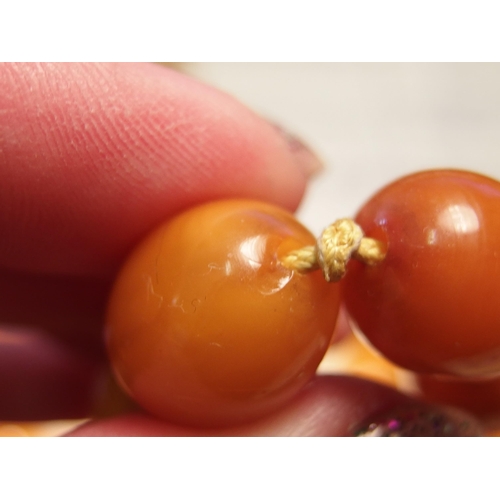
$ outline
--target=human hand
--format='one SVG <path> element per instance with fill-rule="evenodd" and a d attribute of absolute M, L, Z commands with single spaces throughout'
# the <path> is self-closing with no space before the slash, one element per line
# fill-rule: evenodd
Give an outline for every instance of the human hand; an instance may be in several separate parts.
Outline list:
<path fill-rule="evenodd" d="M 165 68 L 152 65 L 4 65 L 0 67 L 0 151 L 1 193 L 0 230 L 3 237 L 0 252 L 0 319 L 3 325 L 0 337 L 0 420 L 87 418 L 100 403 L 102 384 L 109 372 L 102 342 L 103 319 L 109 287 L 124 256 L 141 237 L 170 216 L 195 204 L 218 198 L 257 198 L 291 210 L 297 208 L 309 175 L 319 169 L 320 162 L 301 142 L 272 126 L 226 95 Z M 211 431 L 173 425 L 136 411 L 101 420 L 97 418 L 76 431 L 72 435 L 353 435 L 368 422 L 391 415 L 423 415 L 424 420 L 437 412 L 385 387 L 350 377 L 322 376 L 311 382 L 287 407 L 254 423 L 236 428 Z M 465 419 L 460 413 L 442 413 L 441 422 L 453 421 L 458 429 Z M 30 328 L 29 333 L 9 325 L 23 325 Z M 476 426 L 470 420 L 467 433 Z"/>

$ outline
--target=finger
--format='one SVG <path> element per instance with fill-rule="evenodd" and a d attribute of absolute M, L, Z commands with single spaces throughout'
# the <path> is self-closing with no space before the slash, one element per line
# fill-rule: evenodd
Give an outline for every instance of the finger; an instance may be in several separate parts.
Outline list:
<path fill-rule="evenodd" d="M 0 420 L 36 420 L 81 418 L 89 415 L 98 397 L 104 368 L 89 358 L 68 348 L 39 332 L 25 329 L 3 328 L 0 331 Z"/>
<path fill-rule="evenodd" d="M 263 199 L 293 210 L 302 196 L 306 180 L 304 172 L 319 162 L 307 149 L 285 139 L 285 135 L 230 97 L 170 70 L 154 65 L 116 64 L 81 65 L 77 64 L 29 65 L 8 64 L 0 66 L 0 231 L 0 268 L 18 271 L 56 274 L 110 276 L 131 245 L 161 221 L 187 206 L 220 197 L 246 197 Z"/>
<path fill-rule="evenodd" d="M 457 410 L 432 407 L 411 399 L 391 389 L 365 380 L 348 377 L 323 376 L 316 379 L 286 408 L 268 417 L 248 425 L 226 429 L 197 429 L 173 425 L 143 414 L 132 414 L 110 419 L 89 422 L 67 435 L 72 436 L 271 436 L 349 436 L 391 433 L 395 435 L 434 435 L 439 436 L 454 435 L 459 436 L 480 435 L 482 431 L 479 425 L 472 417 Z"/>
<path fill-rule="evenodd" d="M 3 324 L 12 325 L 24 325 L 47 333 L 90 354 L 94 353 L 96 357 L 102 356 L 101 338 L 107 297 L 111 283 L 105 280 L 59 276 L 44 276 L 21 273 L 4 272 L 0 274 L 0 319 Z"/>
<path fill-rule="evenodd" d="M 189 205 L 214 198 L 243 196 L 262 199 L 294 209 L 305 186 L 305 173 L 317 167 L 317 159 L 297 142 L 281 133 L 229 97 L 170 71 L 149 65 L 1 65 L 0 73 L 0 235 L 0 322 L 33 326 L 100 354 L 100 340 L 106 297 L 111 278 L 121 259 L 138 239 L 161 220 Z M 37 380 L 39 396 L 49 389 L 53 380 L 46 369 L 48 365 L 32 359 L 29 354 L 18 355 L 5 380 L 22 373 L 37 373 L 30 380 Z M 74 388 L 80 387 L 76 377 L 62 376 L 73 355 L 63 346 L 52 346 L 52 360 L 60 369 L 61 380 L 74 381 Z M 23 404 L 30 402 L 30 412 L 40 411 L 38 400 L 27 393 Z M 39 370 L 30 371 L 29 363 L 38 363 Z M 94 381 L 89 374 L 85 382 L 89 388 Z"/>

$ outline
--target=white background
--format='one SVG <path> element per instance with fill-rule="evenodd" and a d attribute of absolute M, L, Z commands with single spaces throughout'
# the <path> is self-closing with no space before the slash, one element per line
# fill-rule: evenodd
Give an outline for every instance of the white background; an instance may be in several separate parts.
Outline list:
<path fill-rule="evenodd" d="M 231 94 L 260 114 L 281 125 L 307 142 L 325 162 L 326 169 L 312 183 L 297 216 L 316 234 L 336 218 L 354 215 L 357 210 L 376 190 L 395 178 L 417 170 L 440 167 L 456 167 L 476 171 L 500 179 L 500 63 L 183 63 L 179 69 Z"/>

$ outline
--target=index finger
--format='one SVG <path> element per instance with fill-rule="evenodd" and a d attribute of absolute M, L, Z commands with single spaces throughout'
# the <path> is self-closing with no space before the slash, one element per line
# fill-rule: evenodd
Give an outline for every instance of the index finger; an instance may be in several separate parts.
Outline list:
<path fill-rule="evenodd" d="M 305 187 L 304 171 L 318 160 L 306 150 L 297 150 L 273 127 L 230 97 L 165 68 L 144 64 L 84 64 L 22 65 L 4 64 L 0 68 L 0 235 L 0 268 L 16 271 L 73 275 L 107 276 L 124 254 L 138 238 L 168 216 L 190 205 L 220 197 L 246 197 L 263 199 L 293 210 L 297 205 Z"/>

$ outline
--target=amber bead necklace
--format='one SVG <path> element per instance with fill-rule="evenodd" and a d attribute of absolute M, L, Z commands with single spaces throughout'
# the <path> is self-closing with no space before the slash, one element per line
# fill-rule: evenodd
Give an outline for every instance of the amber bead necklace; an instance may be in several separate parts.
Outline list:
<path fill-rule="evenodd" d="M 429 170 L 406 176 L 381 189 L 360 210 L 353 221 L 345 218 L 327 228 L 318 240 L 288 212 L 257 200 L 220 200 L 195 207 L 162 224 L 134 250 L 119 273 L 110 299 L 107 317 L 106 343 L 116 378 L 124 390 L 142 407 L 158 417 L 182 424 L 202 426 L 224 426 L 250 421 L 282 407 L 311 379 L 331 342 L 341 301 L 355 326 L 378 351 L 395 364 L 419 374 L 437 374 L 468 380 L 500 376 L 500 182 L 476 173 L 457 170 Z"/>

